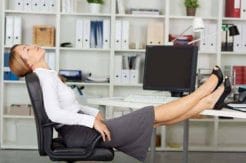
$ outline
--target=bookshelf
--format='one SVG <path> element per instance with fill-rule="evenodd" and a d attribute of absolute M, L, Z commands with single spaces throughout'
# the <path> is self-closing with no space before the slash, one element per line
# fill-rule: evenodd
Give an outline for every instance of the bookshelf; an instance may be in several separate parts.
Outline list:
<path fill-rule="evenodd" d="M 125 56 L 132 55 L 137 55 L 141 57 L 141 71 L 143 67 L 145 49 L 140 47 L 135 49 L 116 49 L 114 44 L 115 34 L 115 22 L 118 20 L 126 20 L 130 22 L 130 35 L 129 42 L 135 42 L 142 43 L 146 42 L 146 31 L 148 22 L 164 22 L 164 43 L 168 44 L 168 34 L 178 34 L 191 24 L 194 17 L 190 16 L 186 16 L 182 0 L 159 0 L 153 1 L 145 0 L 141 3 L 137 0 L 124 0 L 124 4 L 126 9 L 137 7 L 142 8 L 157 8 L 161 11 L 161 15 L 150 15 L 118 14 L 116 11 L 116 0 L 105 0 L 101 14 L 92 14 L 88 12 L 86 0 L 77 0 L 77 11 L 70 13 L 66 13 L 59 10 L 62 4 L 60 0 L 56 0 L 56 11 L 52 12 L 18 11 L 9 6 L 9 0 L 3 0 L 0 5 L 2 8 L 1 12 L 0 43 L 1 53 L 9 51 L 10 47 L 4 44 L 4 36 L 5 22 L 3 18 L 8 15 L 21 16 L 23 20 L 30 22 L 23 25 L 23 43 L 30 44 L 32 41 L 32 32 L 31 27 L 35 24 L 48 24 L 56 27 L 56 43 L 55 47 L 42 47 L 48 52 L 52 52 L 56 54 L 56 70 L 63 69 L 79 69 L 91 72 L 96 76 L 110 77 L 110 83 L 100 83 L 68 82 L 68 86 L 75 85 L 86 87 L 83 91 L 86 97 L 126 96 L 130 94 L 153 93 L 158 93 L 153 91 L 147 92 L 142 90 L 142 79 L 139 83 L 133 84 L 124 83 L 118 84 L 113 82 L 115 65 L 114 61 L 115 57 L 119 55 Z M 3 63 L 4 59 L 2 54 L 1 73 L 1 119 L 1 148 L 10 149 L 33 149 L 37 148 L 36 142 L 34 120 L 32 116 L 11 116 L 6 114 L 6 107 L 13 103 L 30 103 L 24 80 L 17 81 L 3 80 Z M 208 117 L 200 119 L 190 119 L 190 151 L 246 151 L 245 130 L 245 120 L 233 119 L 221 119 L 214 117 Z M 200 7 L 197 11 L 197 16 L 202 17 L 205 22 L 211 22 L 216 24 L 217 30 L 216 41 L 217 45 L 215 51 L 199 51 L 198 68 L 211 68 L 217 64 L 221 66 L 236 64 L 245 65 L 246 53 L 242 52 L 221 52 L 221 27 L 223 22 L 245 22 L 246 19 L 236 18 L 228 18 L 224 17 L 224 4 L 225 0 L 200 0 Z M 78 48 L 74 47 L 70 48 L 60 47 L 60 43 L 67 42 L 72 42 L 75 46 L 75 28 L 76 20 L 82 18 L 88 18 L 94 20 L 110 20 L 110 48 L 105 49 L 97 48 Z M 178 151 L 182 150 L 182 137 L 183 131 L 182 124 L 178 124 L 171 126 L 165 126 L 158 128 L 157 133 L 161 135 L 161 146 L 156 150 L 174 151 Z M 16 139 L 24 132 L 34 134 L 30 137 L 26 138 L 34 141 L 30 144 L 21 143 Z M 78 96 L 80 102 L 84 102 L 84 98 Z M 191 30 L 185 34 L 193 34 Z M 141 79 L 144 72 L 140 72 Z M 234 133 L 242 133 L 242 136 Z M 19 130 L 15 129 L 18 125 Z M 20 141 L 26 142 L 25 139 Z"/>

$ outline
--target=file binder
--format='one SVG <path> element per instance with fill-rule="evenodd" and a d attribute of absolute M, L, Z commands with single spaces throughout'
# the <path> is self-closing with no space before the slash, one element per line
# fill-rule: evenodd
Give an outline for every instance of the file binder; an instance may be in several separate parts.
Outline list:
<path fill-rule="evenodd" d="M 109 49 L 110 45 L 110 20 L 106 19 L 105 19 L 103 21 L 103 48 L 105 49 Z"/>
<path fill-rule="evenodd" d="M 13 44 L 14 28 L 14 17 L 12 16 L 6 16 L 6 20 L 5 29 L 6 29 L 5 36 L 5 44 L 8 46 L 12 46 Z"/>
<path fill-rule="evenodd" d="M 56 4 L 55 0 L 46 0 L 47 7 L 47 11 L 50 12 L 55 12 L 56 10 Z"/>
<path fill-rule="evenodd" d="M 234 52 L 239 52 L 243 51 L 242 44 L 243 46 L 243 40 L 242 42 L 243 37 L 241 36 L 243 36 L 243 32 L 242 25 L 238 23 L 239 24 L 235 24 L 237 27 L 239 31 L 240 35 L 238 35 L 234 36 L 233 49 Z"/>
<path fill-rule="evenodd" d="M 48 3 L 47 5 L 48 1 L 46 0 L 39 0 L 40 2 L 40 11 L 45 12 L 49 11 L 48 10 Z"/>
<path fill-rule="evenodd" d="M 96 24 L 96 48 L 103 48 L 103 21 L 97 21 Z"/>
<path fill-rule="evenodd" d="M 242 48 L 242 52 L 246 52 L 246 28 L 245 30 L 246 26 L 245 24 L 243 24 L 241 25 L 242 33 L 240 33 L 241 39 L 241 40 L 242 46 L 241 44 Z"/>
<path fill-rule="evenodd" d="M 208 51 L 212 52 L 216 52 L 217 38 L 216 34 L 217 32 L 217 25 L 213 23 L 209 23 L 207 29 L 208 27 L 208 32 L 205 37 L 207 37 L 207 42 L 208 40 L 207 46 L 208 44 L 207 48 L 208 46 Z"/>
<path fill-rule="evenodd" d="M 241 10 L 241 0 L 226 0 L 226 4 L 225 7 L 226 5 L 225 16 L 228 17 L 235 17 L 240 18 Z"/>
<path fill-rule="evenodd" d="M 164 41 L 164 24 L 161 22 L 152 22 L 148 24 L 147 35 L 147 44 L 150 45 L 162 45 Z"/>
<path fill-rule="evenodd" d="M 15 0 L 14 3 L 14 9 L 17 10 L 22 11 L 24 8 L 23 9 L 24 5 L 24 0 Z"/>
<path fill-rule="evenodd" d="M 90 27 L 91 29 L 90 24 L 90 20 L 88 19 L 84 19 L 83 22 L 83 48 L 90 48 Z"/>
<path fill-rule="evenodd" d="M 77 48 L 83 48 L 83 20 L 82 19 L 78 19 L 76 22 L 76 45 L 75 43 L 76 47 Z"/>
<path fill-rule="evenodd" d="M 40 11 L 40 9 L 41 5 L 40 0 L 32 0 L 32 11 L 38 11 L 36 12 Z"/>
<path fill-rule="evenodd" d="M 130 80 L 130 70 L 128 69 L 122 69 L 122 73 L 121 82 L 123 84 L 129 84 Z"/>
<path fill-rule="evenodd" d="M 27 11 L 32 11 L 32 0 L 24 0 L 24 10 Z"/>
<path fill-rule="evenodd" d="M 246 1 L 245 0 L 241 0 L 241 18 L 246 19 Z"/>
<path fill-rule="evenodd" d="M 55 53 L 51 52 L 47 53 L 46 54 L 46 60 L 48 64 L 50 69 L 55 70 L 56 68 L 56 64 L 55 60 L 56 62 L 56 57 Z"/>
<path fill-rule="evenodd" d="M 128 83 L 133 84 L 138 84 L 139 82 L 139 70 L 135 69 L 134 70 L 130 70 L 130 82 Z"/>
<path fill-rule="evenodd" d="M 207 30 L 208 32 L 207 24 L 205 24 L 205 29 L 201 32 L 200 39 L 201 37 L 200 45 L 200 49 L 199 50 L 203 52 L 207 50 L 208 46 L 208 40 L 207 42 L 208 38 L 206 37 L 206 33 L 208 33 Z"/>
<path fill-rule="evenodd" d="M 122 28 L 122 22 L 120 20 L 116 20 L 115 28 L 116 26 L 115 35 L 115 49 L 121 49 L 121 41 L 122 39 L 121 38 L 122 34 L 121 36 Z"/>
<path fill-rule="evenodd" d="M 97 42 L 97 22 L 95 21 L 91 21 L 90 24 L 90 48 L 96 48 Z"/>
<path fill-rule="evenodd" d="M 121 69 L 122 71 L 122 63 L 123 59 L 121 55 L 116 55 L 114 58 L 114 68 L 115 66 L 114 71 L 114 79 L 113 79 L 115 84 L 120 84 L 121 82 L 122 74 Z"/>
<path fill-rule="evenodd" d="M 123 20 L 122 23 L 122 33 L 121 48 L 124 49 L 129 49 L 129 21 Z"/>
<path fill-rule="evenodd" d="M 22 40 L 21 42 L 22 38 L 22 21 L 21 17 L 17 16 L 15 16 L 14 19 L 14 30 L 13 34 L 14 32 L 13 39 L 13 44 L 21 44 Z"/>

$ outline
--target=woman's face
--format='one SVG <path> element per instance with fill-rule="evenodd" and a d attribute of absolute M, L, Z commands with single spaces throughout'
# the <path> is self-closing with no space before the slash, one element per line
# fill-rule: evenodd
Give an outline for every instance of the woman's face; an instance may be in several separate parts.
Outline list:
<path fill-rule="evenodd" d="M 21 55 L 21 57 L 27 64 L 31 66 L 40 62 L 44 60 L 45 52 L 45 50 L 37 46 L 33 45 L 20 45 L 18 46 L 17 46 L 15 50 L 16 50 L 17 53 Z"/>

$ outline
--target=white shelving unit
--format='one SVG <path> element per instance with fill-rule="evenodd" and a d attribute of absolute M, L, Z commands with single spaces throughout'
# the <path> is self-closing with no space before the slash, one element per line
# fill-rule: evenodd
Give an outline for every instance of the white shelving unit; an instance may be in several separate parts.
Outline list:
<path fill-rule="evenodd" d="M 166 45 L 168 42 L 168 34 L 179 34 L 190 25 L 194 17 L 185 16 L 185 9 L 183 4 L 183 0 L 157 0 L 155 1 L 143 0 L 140 4 L 138 0 L 124 0 L 125 9 L 140 7 L 138 8 L 157 8 L 161 11 L 161 15 L 157 16 L 144 15 L 116 14 L 116 0 L 105 0 L 102 14 L 92 14 L 88 12 L 86 0 L 77 0 L 77 12 L 69 13 L 64 13 L 59 10 L 61 7 L 61 1 L 57 0 L 57 11 L 49 13 L 41 12 L 35 12 L 17 11 L 8 5 L 9 0 L 2 0 L 0 6 L 4 8 L 1 11 L 1 18 L 5 18 L 6 15 L 16 15 L 21 16 L 24 21 L 29 20 L 28 23 L 23 24 L 23 43 L 27 44 L 31 43 L 32 34 L 31 27 L 35 24 L 46 24 L 53 25 L 56 29 L 56 47 L 43 47 L 47 51 L 56 52 L 56 70 L 63 69 L 79 69 L 89 72 L 96 76 L 110 77 L 110 83 L 88 83 L 68 82 L 67 85 L 76 85 L 85 87 L 83 93 L 87 96 L 105 97 L 106 96 L 121 96 L 139 93 L 158 93 L 153 91 L 143 91 L 141 82 L 137 84 L 115 84 L 113 81 L 114 67 L 114 57 L 117 55 L 127 55 L 136 54 L 141 56 L 142 60 L 142 64 L 141 71 L 143 68 L 145 49 L 125 49 L 119 50 L 114 48 L 115 28 L 115 24 L 116 20 L 129 20 L 131 32 L 129 42 L 136 42 L 136 40 L 142 43 L 146 43 L 147 23 L 151 21 L 164 23 L 164 36 Z M 6 107 L 13 103 L 30 103 L 25 84 L 23 80 L 19 81 L 3 81 L 3 64 L 4 58 L 2 54 L 1 75 L 1 86 L 1 148 L 28 149 L 37 148 L 36 142 L 34 120 L 33 116 L 14 116 L 6 115 Z M 194 119 L 190 120 L 190 150 L 195 151 L 246 151 L 246 132 L 245 128 L 246 121 L 238 119 L 221 119 L 212 117 L 201 119 Z M 238 64 L 245 65 L 246 53 L 240 52 L 221 52 L 221 27 L 223 22 L 233 22 L 237 21 L 244 22 L 246 19 L 232 18 L 224 18 L 224 0 L 200 0 L 200 8 L 198 8 L 197 15 L 203 18 L 205 22 L 213 22 L 217 24 L 217 46 L 216 51 L 212 52 L 200 51 L 198 59 L 198 68 L 211 68 L 216 64 L 223 66 L 230 64 Z M 63 42 L 71 42 L 75 45 L 75 23 L 77 18 L 84 18 L 97 19 L 101 20 L 106 19 L 110 20 L 110 24 L 111 32 L 109 49 L 101 49 L 91 48 L 87 49 L 79 48 L 65 48 L 58 46 Z M 178 151 L 182 150 L 182 141 L 183 127 L 181 123 L 173 126 L 162 127 L 157 130 L 157 134 L 161 134 L 161 146 L 156 150 Z M 4 44 L 4 32 L 5 24 L 4 19 L 0 19 L 1 26 L 0 31 L 0 44 L 1 52 L 3 55 L 5 51 L 9 51 L 10 47 Z M 28 143 L 25 139 L 25 132 L 28 133 L 26 139 L 33 140 Z M 191 30 L 185 34 L 193 34 Z M 79 100 L 82 97 L 78 96 Z"/>

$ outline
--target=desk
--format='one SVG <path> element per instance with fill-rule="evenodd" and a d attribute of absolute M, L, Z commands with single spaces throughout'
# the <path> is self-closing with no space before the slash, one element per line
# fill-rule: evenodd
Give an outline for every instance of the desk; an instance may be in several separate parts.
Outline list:
<path fill-rule="evenodd" d="M 134 109 L 138 109 L 143 108 L 143 107 L 152 105 L 155 106 L 162 104 L 162 103 L 151 104 L 149 103 L 136 103 L 123 101 L 123 98 L 119 97 L 113 97 L 111 98 L 90 98 L 86 101 L 90 104 L 99 105 L 106 113 L 106 106 L 117 107 L 124 107 Z M 228 109 L 223 109 L 221 110 L 206 110 L 200 113 L 201 115 L 220 116 L 226 117 L 241 118 L 246 119 L 246 113 L 241 112 Z M 183 146 L 183 163 L 188 163 L 188 150 L 189 130 L 189 122 L 187 119 L 184 123 L 184 127 Z M 155 150 L 155 128 L 154 130 L 151 143 L 151 149 L 150 162 L 153 163 L 155 162 L 155 156 L 154 158 Z"/>

